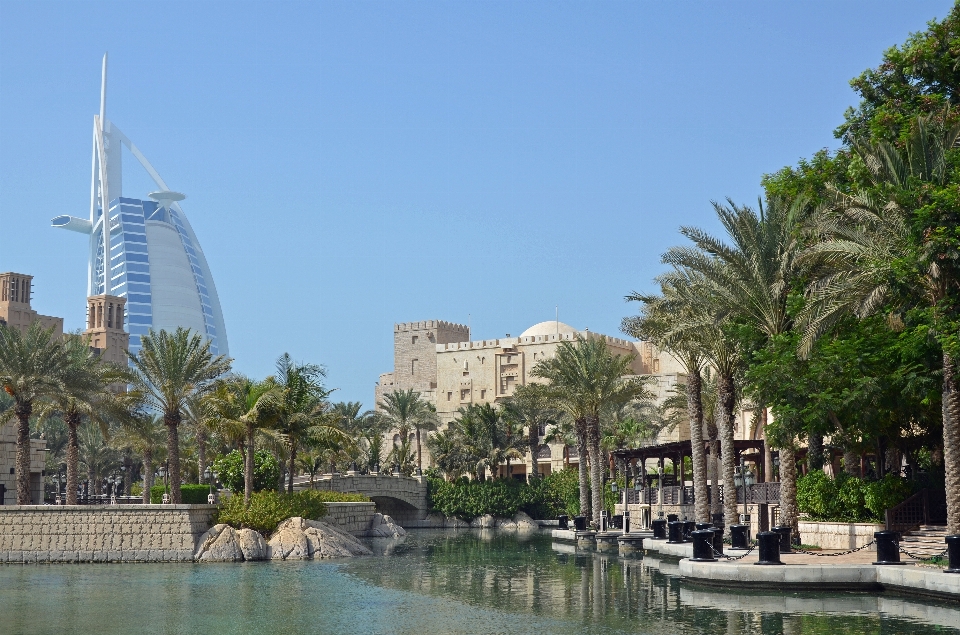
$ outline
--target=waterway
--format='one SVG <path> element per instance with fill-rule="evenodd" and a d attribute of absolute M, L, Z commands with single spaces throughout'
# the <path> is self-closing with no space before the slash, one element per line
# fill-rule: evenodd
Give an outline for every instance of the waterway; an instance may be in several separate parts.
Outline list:
<path fill-rule="evenodd" d="M 0 565 L 0 635 L 65 634 L 271 634 L 488 633 L 521 634 L 619 633 L 732 635 L 751 634 L 812 634 L 816 635 L 960 633 L 960 607 L 941 602 L 920 601 L 875 594 L 771 594 L 696 589 L 672 575 L 671 563 L 603 555 L 552 542 L 548 535 L 460 531 L 413 531 L 401 541 L 373 541 L 376 556 L 338 561 L 276 562 L 231 564 L 160 564 Z"/>

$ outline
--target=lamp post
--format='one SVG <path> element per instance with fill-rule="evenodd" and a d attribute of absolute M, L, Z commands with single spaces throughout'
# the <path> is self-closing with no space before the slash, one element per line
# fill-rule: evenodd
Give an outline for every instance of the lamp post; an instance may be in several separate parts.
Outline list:
<path fill-rule="evenodd" d="M 110 505 L 118 505 L 117 495 L 117 491 L 119 487 L 123 480 L 117 475 L 110 476 Z"/>
<path fill-rule="evenodd" d="M 213 480 L 217 477 L 211 470 L 209 466 L 207 466 L 204 471 L 204 477 L 207 481 L 209 485 L 208 504 L 215 504 L 216 500 L 214 489 Z"/>
<path fill-rule="evenodd" d="M 164 493 L 162 499 L 162 504 L 169 504 L 170 500 L 168 489 L 168 485 L 167 478 L 169 470 L 169 461 L 166 461 L 165 464 L 160 466 L 159 471 L 159 476 L 163 479 L 164 483 Z"/>
<path fill-rule="evenodd" d="M 64 503 L 63 499 L 61 496 L 62 478 L 64 465 L 62 464 L 58 466 L 57 477 L 57 490 L 55 500 L 55 504 L 60 505 Z"/>
<path fill-rule="evenodd" d="M 747 498 L 746 481 L 745 460 L 741 455 L 740 466 L 740 472 L 743 495 L 743 513 L 744 523 L 748 522 L 747 521 Z"/>

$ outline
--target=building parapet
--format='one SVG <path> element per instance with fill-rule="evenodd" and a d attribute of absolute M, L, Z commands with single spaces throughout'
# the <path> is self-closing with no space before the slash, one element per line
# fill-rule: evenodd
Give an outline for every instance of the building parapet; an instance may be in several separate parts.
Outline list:
<path fill-rule="evenodd" d="M 469 327 L 465 325 L 439 320 L 427 320 L 423 321 L 419 321 L 403 323 L 396 323 L 394 327 L 396 332 L 406 331 L 421 330 L 433 328 L 441 328 L 446 330 L 459 331 L 469 335 Z"/>
<path fill-rule="evenodd" d="M 536 344 L 540 343 L 544 344 L 557 343 L 563 341 L 573 341 L 579 336 L 583 337 L 596 336 L 603 337 L 608 344 L 622 348 L 634 349 L 636 343 L 630 340 L 584 331 L 580 331 L 574 334 L 570 333 L 564 333 L 545 335 L 514 337 L 440 344 L 436 346 L 437 352 L 498 348 L 507 348 L 519 345 Z"/>

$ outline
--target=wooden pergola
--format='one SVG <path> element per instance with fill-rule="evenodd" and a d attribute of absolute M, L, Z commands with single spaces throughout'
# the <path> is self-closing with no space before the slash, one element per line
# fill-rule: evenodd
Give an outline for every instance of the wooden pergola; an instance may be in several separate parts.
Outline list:
<path fill-rule="evenodd" d="M 616 450 L 611 454 L 617 463 L 630 465 L 634 468 L 639 465 L 645 477 L 644 482 L 645 487 L 657 478 L 657 474 L 646 474 L 647 462 L 651 459 L 656 459 L 658 472 L 664 468 L 668 459 L 674 467 L 674 480 L 677 485 L 682 485 L 685 479 L 683 458 L 692 456 L 692 443 L 688 440 L 636 448 Z M 765 482 L 765 476 L 763 456 L 764 452 L 764 440 L 734 440 L 735 461 L 738 465 L 742 459 L 747 463 L 752 463 L 756 466 L 757 482 Z M 704 442 L 705 452 L 710 456 L 710 442 Z M 636 470 L 632 469 L 633 474 L 637 474 Z"/>

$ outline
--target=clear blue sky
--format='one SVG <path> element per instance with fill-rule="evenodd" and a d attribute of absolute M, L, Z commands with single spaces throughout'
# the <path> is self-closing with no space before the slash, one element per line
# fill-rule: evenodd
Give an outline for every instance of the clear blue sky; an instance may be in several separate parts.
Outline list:
<path fill-rule="evenodd" d="M 950 0 L 839 0 L 796 2 L 258 2 L 0 2 L 0 269 L 34 274 L 34 305 L 41 313 L 65 316 L 67 329 L 81 328 L 85 304 L 86 252 L 83 236 L 48 227 L 50 217 L 88 214 L 92 117 L 99 107 L 100 56 L 110 53 L 108 116 L 141 148 L 171 187 L 189 195 L 184 205 L 207 255 L 219 292 L 236 369 L 255 376 L 270 374 L 279 353 L 327 365 L 336 397 L 372 404 L 373 383 L 392 366 L 392 324 L 433 318 L 472 323 L 474 339 L 514 335 L 554 314 L 575 327 L 617 335 L 621 318 L 633 311 L 622 296 L 650 287 L 664 249 L 678 242 L 681 223 L 714 228 L 710 199 L 757 200 L 761 176 L 836 143 L 831 133 L 856 98 L 847 81 L 880 61 L 882 51 L 949 12 Z M 151 183 L 125 163 L 124 194 L 144 197 Z"/>

